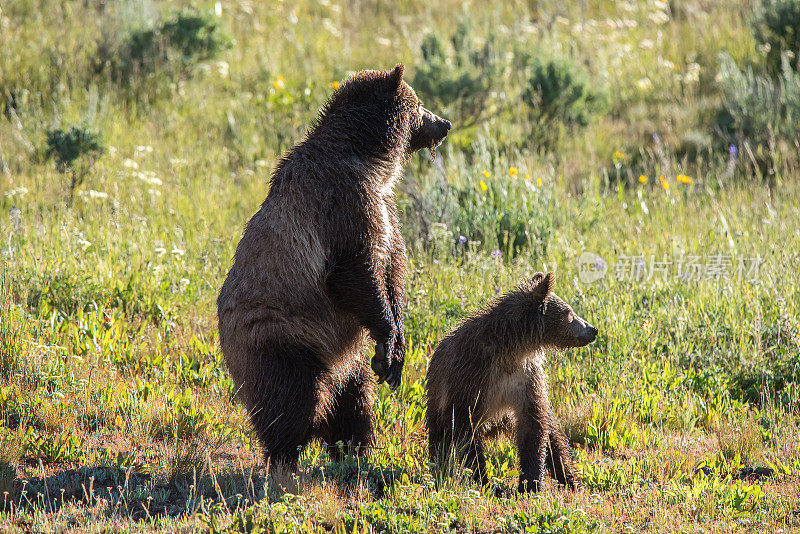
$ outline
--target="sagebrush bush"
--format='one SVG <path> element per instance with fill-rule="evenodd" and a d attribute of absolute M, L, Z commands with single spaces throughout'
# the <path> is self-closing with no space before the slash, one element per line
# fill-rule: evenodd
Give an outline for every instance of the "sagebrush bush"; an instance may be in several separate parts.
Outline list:
<path fill-rule="evenodd" d="M 491 93 L 503 71 L 503 63 L 495 38 L 490 35 L 482 45 L 476 45 L 472 27 L 468 19 L 461 22 L 446 44 L 439 33 L 434 32 L 426 35 L 421 46 L 422 59 L 417 68 L 412 83 L 415 89 L 429 108 L 436 109 L 453 120 L 462 128 L 476 124 L 486 117 L 490 108 L 489 103 Z"/>
<path fill-rule="evenodd" d="M 773 73 L 779 73 L 782 69 L 782 56 L 786 54 L 795 71 L 800 71 L 800 0 L 763 0 L 756 8 L 751 24 L 752 33 L 756 41 L 767 48 L 767 63 Z"/>
<path fill-rule="evenodd" d="M 793 70 L 785 57 L 781 71 L 775 78 L 758 74 L 751 68 L 740 70 L 729 56 L 722 56 L 720 81 L 724 99 L 724 108 L 717 120 L 717 128 L 726 142 L 744 146 L 749 163 L 754 164 L 762 174 L 774 174 L 782 159 L 797 153 L 797 145 L 800 139 L 800 73 Z"/>
<path fill-rule="evenodd" d="M 113 80 L 123 85 L 135 84 L 141 77 L 155 72 L 169 79 L 188 74 L 193 63 L 213 58 L 233 45 L 233 40 L 223 29 L 218 19 L 210 14 L 184 9 L 166 20 L 159 26 L 134 29 L 121 37 L 116 34 L 106 36 L 105 40 L 99 44 L 95 61 L 95 71 L 101 72 L 108 67 L 111 71 Z"/>
<path fill-rule="evenodd" d="M 86 126 L 72 126 L 69 130 L 55 129 L 47 131 L 46 154 L 55 159 L 60 170 L 68 173 L 70 178 L 69 189 L 71 201 L 75 189 L 83 182 L 86 173 L 100 155 L 105 152 L 105 146 L 100 133 L 90 131 Z"/>
<path fill-rule="evenodd" d="M 588 125 L 593 116 L 605 108 L 605 94 L 592 84 L 587 73 L 573 62 L 563 58 L 540 59 L 536 58 L 530 68 L 530 74 L 522 92 L 522 100 L 529 108 L 533 122 L 540 127 L 537 132 L 532 132 L 540 144 L 548 145 L 557 140 L 559 132 L 568 127 Z"/>
<path fill-rule="evenodd" d="M 101 135 L 88 129 L 84 126 L 72 126 L 69 130 L 55 129 L 47 131 L 47 155 L 54 158 L 62 170 L 72 167 L 78 158 L 85 157 L 91 158 L 101 154 L 105 151 Z"/>

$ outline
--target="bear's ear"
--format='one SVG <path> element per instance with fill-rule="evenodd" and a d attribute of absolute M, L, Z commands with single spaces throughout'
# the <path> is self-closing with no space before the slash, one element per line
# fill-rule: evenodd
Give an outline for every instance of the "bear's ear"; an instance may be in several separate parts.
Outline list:
<path fill-rule="evenodd" d="M 400 86 L 403 79 L 404 69 L 404 64 L 397 64 L 395 68 L 391 71 L 388 79 L 390 88 L 393 91 L 397 90 Z"/>
<path fill-rule="evenodd" d="M 547 295 L 551 293 L 554 286 L 554 275 L 552 272 L 548 272 L 545 276 L 541 273 L 536 273 L 532 280 L 533 286 L 533 293 L 536 298 L 544 300 L 547 296 Z"/>

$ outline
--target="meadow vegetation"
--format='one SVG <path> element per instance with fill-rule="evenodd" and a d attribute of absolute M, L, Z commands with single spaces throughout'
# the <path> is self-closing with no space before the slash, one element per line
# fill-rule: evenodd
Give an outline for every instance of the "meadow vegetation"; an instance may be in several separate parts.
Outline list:
<path fill-rule="evenodd" d="M 256 1 L 183 2 L 10 0 L 0 10 L 0 530 L 210 530 L 216 532 L 524 531 L 537 532 L 791 531 L 800 529 L 800 234 L 800 64 L 798 0 L 508 2 Z M 383 386 L 376 402 L 378 444 L 368 460 L 331 461 L 318 445 L 306 450 L 298 474 L 267 470 L 225 368 L 217 341 L 215 300 L 245 223 L 265 197 L 274 160 L 301 138 L 317 111 L 345 75 L 363 68 L 390 68 L 400 61 L 426 106 L 455 125 L 433 160 L 426 153 L 411 158 L 397 192 L 409 254 L 406 311 L 407 361 L 403 384 L 395 394 Z M 438 339 L 473 309 L 536 272 L 554 270 L 557 293 L 601 331 L 594 346 L 549 356 L 551 400 L 574 446 L 581 489 L 573 493 L 550 486 L 538 495 L 517 496 L 514 447 L 507 439 L 493 443 L 489 456 L 491 488 L 476 487 L 465 474 L 443 479 L 427 464 L 424 385 L 427 360 Z"/>

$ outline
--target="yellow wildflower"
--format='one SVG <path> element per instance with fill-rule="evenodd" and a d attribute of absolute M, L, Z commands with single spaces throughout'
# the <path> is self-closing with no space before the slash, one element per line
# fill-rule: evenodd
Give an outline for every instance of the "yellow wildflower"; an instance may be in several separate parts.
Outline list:
<path fill-rule="evenodd" d="M 648 177 L 644 175 L 640 175 L 638 178 L 638 181 L 642 184 L 647 184 L 648 180 Z"/>
<path fill-rule="evenodd" d="M 479 185 L 480 185 L 481 190 L 485 192 L 486 191 L 488 190 L 488 186 L 485 181 L 481 180 Z"/>
<path fill-rule="evenodd" d="M 339 82 L 338 81 L 335 81 L 331 82 L 331 87 L 335 90 L 337 90 L 340 86 Z"/>
<path fill-rule="evenodd" d="M 618 151 L 615 152 L 614 157 L 615 159 L 620 160 L 624 159 L 626 156 L 627 155 L 623 152 L 618 150 Z"/>
<path fill-rule="evenodd" d="M 509 172 L 510 176 L 515 177 L 518 173 L 518 169 L 515 167 L 510 167 Z"/>
<path fill-rule="evenodd" d="M 667 180 L 664 175 L 660 175 L 659 178 L 661 185 L 662 186 L 664 190 L 668 190 L 670 186 L 669 182 Z"/>
<path fill-rule="evenodd" d="M 491 177 L 490 173 L 486 170 L 482 170 L 484 171 L 482 173 L 484 177 L 489 178 Z"/>
<path fill-rule="evenodd" d="M 273 84 L 274 89 L 284 89 L 285 87 L 285 81 L 283 77 L 284 76 L 278 76 L 276 80 Z"/>
<path fill-rule="evenodd" d="M 537 178 L 537 186 L 540 187 L 542 186 L 542 180 L 539 176 L 539 178 Z"/>
<path fill-rule="evenodd" d="M 530 175 L 527 173 L 524 174 L 524 179 L 528 181 L 530 180 Z"/>
<path fill-rule="evenodd" d="M 677 175 L 676 180 L 680 183 L 685 184 L 687 185 L 692 183 L 692 178 L 684 174 L 681 174 Z"/>

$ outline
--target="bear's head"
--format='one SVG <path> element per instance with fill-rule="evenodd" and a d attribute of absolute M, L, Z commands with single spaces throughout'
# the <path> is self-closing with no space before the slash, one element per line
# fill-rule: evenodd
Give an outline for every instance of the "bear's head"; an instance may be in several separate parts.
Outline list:
<path fill-rule="evenodd" d="M 520 288 L 522 293 L 527 296 L 541 327 L 540 336 L 540 344 L 544 347 L 549 347 L 559 349 L 582 347 L 594 342 L 599 331 L 584 319 L 577 315 L 569 305 L 552 292 L 554 284 L 554 273 L 536 273 L 531 280 Z"/>
<path fill-rule="evenodd" d="M 404 66 L 399 63 L 392 71 L 364 70 L 350 77 L 334 92 L 329 102 L 323 107 L 315 132 L 327 132 L 329 136 L 337 135 L 353 145 L 354 149 L 369 156 L 379 157 L 392 156 L 408 156 L 417 150 L 438 147 L 445 138 L 451 126 L 450 122 L 425 109 L 413 89 L 403 80 Z"/>

